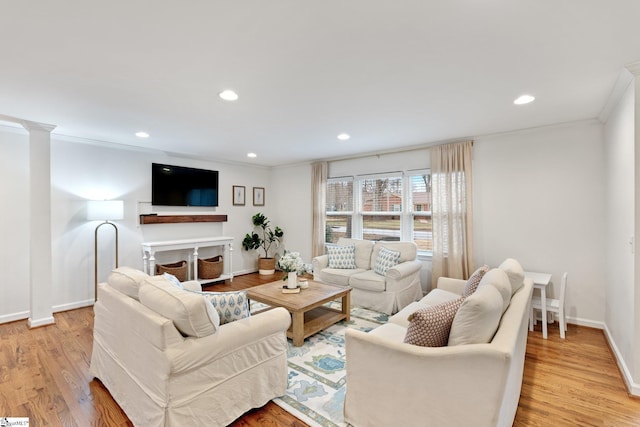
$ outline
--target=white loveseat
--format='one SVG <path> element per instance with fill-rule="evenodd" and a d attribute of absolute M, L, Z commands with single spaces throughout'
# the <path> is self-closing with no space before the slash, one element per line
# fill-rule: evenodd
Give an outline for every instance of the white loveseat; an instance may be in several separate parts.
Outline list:
<path fill-rule="evenodd" d="M 211 324 L 209 308 L 211 304 L 201 295 L 177 288 L 161 276 L 150 277 L 137 270 L 122 268 L 123 274 L 111 273 L 108 283 L 100 284 L 95 309 L 93 346 L 90 373 L 102 382 L 133 423 L 138 426 L 226 426 L 251 408 L 260 407 L 273 398 L 284 395 L 287 385 L 287 366 L 286 361 L 287 343 L 285 334 L 290 322 L 290 315 L 286 310 L 279 308 L 217 326 Z M 195 290 L 201 289 L 198 283 L 184 282 L 185 287 Z M 172 313 L 170 318 L 155 310 Z"/>
<path fill-rule="evenodd" d="M 420 271 L 422 264 L 417 259 L 417 246 L 412 242 L 393 242 L 383 241 L 375 242 L 364 240 L 345 238 L 339 238 L 337 246 L 348 246 L 353 245 L 355 249 L 355 268 L 330 268 L 328 254 L 315 257 L 312 261 L 314 280 L 330 284 L 352 287 L 351 298 L 351 304 L 392 315 L 410 303 L 416 301 L 422 297 L 422 289 L 420 283 Z M 378 274 L 374 270 L 378 256 L 382 248 L 400 253 L 398 263 L 387 270 L 385 275 Z"/>
<path fill-rule="evenodd" d="M 388 323 L 367 333 L 351 329 L 346 330 L 347 386 L 344 412 L 346 421 L 356 427 L 388 425 L 417 426 L 473 426 L 478 427 L 495 426 L 506 427 L 512 425 L 517 410 L 521 387 L 526 347 L 529 309 L 533 284 L 530 279 L 519 278 L 520 284 L 513 283 L 511 275 L 506 279 L 508 292 L 501 282 L 499 305 L 503 304 L 506 291 L 508 306 L 499 319 L 496 333 L 485 343 L 451 345 L 440 347 L 423 347 L 404 343 L 408 323 L 408 314 L 423 307 L 437 304 L 459 298 L 465 287 L 466 281 L 444 278 L 438 279 L 437 287 L 420 301 L 407 307 L 391 318 Z M 454 332 L 455 318 L 449 341 L 455 332 L 458 336 L 465 334 L 465 329 L 473 329 L 473 325 L 482 321 L 477 319 L 483 316 L 481 305 L 474 307 L 476 319 Z M 496 276 L 489 273 L 482 279 Z M 492 286 L 481 282 L 480 286 Z"/>

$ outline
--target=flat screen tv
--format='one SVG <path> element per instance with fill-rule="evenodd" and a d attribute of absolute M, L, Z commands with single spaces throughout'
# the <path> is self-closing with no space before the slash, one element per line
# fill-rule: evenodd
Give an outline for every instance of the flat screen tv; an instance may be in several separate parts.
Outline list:
<path fill-rule="evenodd" d="M 152 205 L 165 206 L 218 206 L 218 171 L 152 163 Z"/>

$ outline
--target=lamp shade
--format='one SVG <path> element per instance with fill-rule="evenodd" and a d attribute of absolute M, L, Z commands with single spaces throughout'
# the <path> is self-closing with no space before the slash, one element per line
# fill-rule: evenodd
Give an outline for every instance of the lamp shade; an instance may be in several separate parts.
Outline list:
<path fill-rule="evenodd" d="M 103 200 L 101 201 L 89 201 L 87 205 L 87 220 L 118 220 L 123 219 L 123 200 Z"/>

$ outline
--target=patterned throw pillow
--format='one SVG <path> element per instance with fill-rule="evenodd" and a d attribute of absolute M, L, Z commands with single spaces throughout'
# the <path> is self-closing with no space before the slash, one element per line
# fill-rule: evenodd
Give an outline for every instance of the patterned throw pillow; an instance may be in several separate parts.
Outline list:
<path fill-rule="evenodd" d="M 378 253 L 376 259 L 374 270 L 376 273 L 385 276 L 388 270 L 398 264 L 400 256 L 400 252 L 387 249 L 387 248 L 382 247 Z"/>
<path fill-rule="evenodd" d="M 211 303 L 218 313 L 220 318 L 220 324 L 224 324 L 251 316 L 250 315 L 248 298 L 246 291 L 236 291 L 232 292 L 197 292 L 203 295 Z"/>
<path fill-rule="evenodd" d="M 404 342 L 409 344 L 427 347 L 441 347 L 447 345 L 449 338 L 450 329 L 457 311 L 463 301 L 463 297 L 458 299 L 445 302 L 434 306 L 430 306 L 412 313 L 409 317 L 410 322 L 407 331 Z"/>
<path fill-rule="evenodd" d="M 337 246 L 331 245 L 330 247 L 329 244 L 326 248 L 328 257 L 328 268 L 339 269 L 356 269 L 355 258 L 355 245 Z"/>
<path fill-rule="evenodd" d="M 485 273 L 489 271 L 489 265 L 484 265 L 479 268 L 471 275 L 467 281 L 465 288 L 461 297 L 465 298 L 469 296 L 475 292 L 481 280 Z"/>
<path fill-rule="evenodd" d="M 184 288 L 182 284 L 177 277 L 169 273 L 165 272 L 163 275 L 167 280 L 175 286 L 181 289 L 185 289 Z"/>

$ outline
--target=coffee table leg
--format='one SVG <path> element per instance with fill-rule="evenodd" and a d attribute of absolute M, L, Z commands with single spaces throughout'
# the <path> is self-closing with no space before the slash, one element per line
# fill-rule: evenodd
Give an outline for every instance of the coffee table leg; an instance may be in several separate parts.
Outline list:
<path fill-rule="evenodd" d="M 297 347 L 302 346 L 304 342 L 304 312 L 294 312 L 292 316 L 292 337 L 293 345 Z"/>
<path fill-rule="evenodd" d="M 349 292 L 344 296 L 342 298 L 342 313 L 346 315 L 345 321 L 349 321 L 350 319 L 350 292 Z"/>

